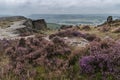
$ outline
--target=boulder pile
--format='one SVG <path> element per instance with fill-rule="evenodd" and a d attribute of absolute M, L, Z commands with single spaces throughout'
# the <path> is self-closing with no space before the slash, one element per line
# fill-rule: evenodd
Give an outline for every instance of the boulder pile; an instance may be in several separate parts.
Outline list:
<path fill-rule="evenodd" d="M 113 20 L 113 17 L 111 16 L 110 15 L 107 19 L 107 21 L 100 25 L 98 25 L 98 30 L 103 31 L 101 32 L 106 32 L 110 31 L 116 33 L 120 32 L 119 28 L 120 24 L 120 20 L 119 19 Z"/>

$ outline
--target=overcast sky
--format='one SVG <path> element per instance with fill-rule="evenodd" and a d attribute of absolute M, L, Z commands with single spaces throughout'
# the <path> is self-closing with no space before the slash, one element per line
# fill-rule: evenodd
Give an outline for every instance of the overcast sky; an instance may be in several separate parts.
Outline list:
<path fill-rule="evenodd" d="M 0 0 L 0 14 L 13 14 L 22 15 L 39 14 L 65 14 L 63 13 L 68 14 L 119 14 L 120 12 L 120 0 Z"/>

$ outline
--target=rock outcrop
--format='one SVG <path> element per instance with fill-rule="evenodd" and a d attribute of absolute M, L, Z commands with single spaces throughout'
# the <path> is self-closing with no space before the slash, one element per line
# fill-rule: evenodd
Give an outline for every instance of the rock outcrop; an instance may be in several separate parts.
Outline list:
<path fill-rule="evenodd" d="M 22 36 L 28 36 L 33 34 L 35 32 L 32 30 L 33 29 L 29 27 L 26 27 L 22 28 L 16 29 L 17 33 L 21 34 L 19 35 Z"/>
<path fill-rule="evenodd" d="M 118 19 L 113 20 L 112 16 L 109 16 L 107 19 L 107 21 L 100 25 L 97 26 L 100 27 L 105 26 L 112 27 L 116 27 L 120 26 L 120 20 Z"/>
<path fill-rule="evenodd" d="M 25 25 L 25 26 L 33 29 L 34 30 L 46 30 L 47 29 L 47 25 L 44 19 L 34 20 L 28 19 L 25 21 L 26 22 L 22 24 Z"/>
<path fill-rule="evenodd" d="M 112 15 L 111 17 L 110 15 L 107 19 L 107 23 L 109 23 L 113 21 Z"/>
<path fill-rule="evenodd" d="M 113 20 L 112 16 L 109 16 L 107 19 L 107 21 L 100 25 L 98 25 L 98 30 L 103 31 L 101 32 L 106 32 L 110 31 L 114 33 L 119 33 L 120 31 L 120 19 L 117 19 Z"/>
<path fill-rule="evenodd" d="M 23 24 L 24 25 L 27 27 L 29 27 L 33 28 L 33 24 L 31 19 L 27 19 Z"/>
<path fill-rule="evenodd" d="M 43 30 L 47 29 L 47 25 L 44 19 L 40 19 L 38 20 L 34 20 L 32 21 L 33 27 L 33 29 L 39 30 Z"/>
<path fill-rule="evenodd" d="M 21 36 L 25 36 L 30 35 L 39 31 L 40 30 L 46 30 L 47 29 L 47 25 L 44 19 L 34 20 L 28 19 L 22 24 L 27 27 L 17 29 L 17 30 L 20 34 Z"/>
<path fill-rule="evenodd" d="M 11 38 L 15 37 L 16 38 L 20 36 L 26 36 L 35 35 L 33 34 L 39 32 L 39 30 L 46 30 L 47 29 L 47 25 L 44 19 L 35 20 L 29 19 L 25 17 L 21 16 L 12 16 L 10 17 L 4 17 L 0 18 L 0 27 L 4 27 L 1 29 L 0 29 L 2 32 L 0 35 L 0 36 L 4 38 L 8 37 Z M 4 35 L 6 36 L 3 36 Z"/>

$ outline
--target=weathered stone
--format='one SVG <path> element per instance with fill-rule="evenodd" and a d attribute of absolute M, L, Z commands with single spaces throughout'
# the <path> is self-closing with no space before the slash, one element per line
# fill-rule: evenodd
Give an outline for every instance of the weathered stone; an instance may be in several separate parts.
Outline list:
<path fill-rule="evenodd" d="M 23 24 L 24 25 L 27 27 L 29 27 L 33 28 L 33 24 L 31 19 L 27 19 Z"/>
<path fill-rule="evenodd" d="M 18 29 L 16 30 L 23 36 L 30 35 L 34 33 L 36 33 L 40 30 L 44 30 L 47 29 L 47 25 L 44 19 L 36 20 L 27 19 L 27 20 L 22 24 L 26 26 L 26 27 Z"/>
<path fill-rule="evenodd" d="M 44 19 L 34 20 L 28 19 L 22 24 L 25 25 L 27 27 L 29 27 L 35 30 L 43 30 L 47 29 L 47 25 Z"/>
<path fill-rule="evenodd" d="M 96 26 L 99 27 L 105 26 L 114 27 L 119 27 L 120 25 L 120 19 L 117 19 L 113 20 L 112 16 L 110 16 L 106 19 L 108 20 L 103 23 L 103 24 Z"/>
<path fill-rule="evenodd" d="M 33 29 L 39 30 L 43 30 L 47 29 L 47 25 L 44 19 L 40 19 L 38 20 L 34 20 L 32 21 L 33 27 Z"/>
<path fill-rule="evenodd" d="M 107 19 L 108 24 L 109 23 L 113 21 L 112 15 L 111 17 L 110 15 Z"/>
<path fill-rule="evenodd" d="M 33 30 L 33 29 L 29 27 L 26 27 L 22 28 L 16 29 L 17 33 L 21 34 L 19 35 L 22 36 L 27 36 L 32 35 L 34 31 Z"/>

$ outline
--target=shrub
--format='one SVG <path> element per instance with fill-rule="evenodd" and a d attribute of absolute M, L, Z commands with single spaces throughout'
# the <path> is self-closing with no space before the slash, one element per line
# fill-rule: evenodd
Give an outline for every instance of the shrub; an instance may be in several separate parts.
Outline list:
<path fill-rule="evenodd" d="M 120 75 L 118 74 L 120 71 L 119 66 L 120 68 L 120 44 L 117 42 L 107 39 L 108 40 L 106 40 L 99 42 L 91 42 L 90 46 L 89 47 L 89 55 L 85 56 L 80 59 L 80 66 L 82 73 L 89 74 L 89 75 L 91 74 L 95 74 L 99 72 L 103 73 L 101 74 L 110 73 L 105 75 L 109 75 L 110 74 L 116 78 L 116 80 L 120 79 L 117 77 L 120 77 Z"/>
<path fill-rule="evenodd" d="M 84 34 L 76 30 L 64 30 L 66 31 L 61 31 L 57 33 L 50 35 L 49 39 L 50 37 L 50 39 L 56 36 L 63 37 L 83 37 L 84 35 Z"/>
<path fill-rule="evenodd" d="M 87 31 L 91 30 L 90 26 L 86 25 L 87 26 L 84 26 L 83 25 L 82 30 L 86 30 Z"/>
<path fill-rule="evenodd" d="M 64 71 L 67 67 L 68 66 L 67 57 L 71 54 L 71 50 L 64 42 L 60 37 L 56 37 L 51 40 L 53 41 L 48 41 L 43 38 L 39 36 L 33 38 L 29 38 L 27 39 L 22 38 L 19 40 L 15 40 L 15 43 L 14 40 L 11 40 L 10 43 L 13 43 L 8 45 L 4 44 L 6 45 L 5 52 L 6 55 L 9 56 L 10 60 L 10 64 L 12 67 L 10 70 L 17 76 L 18 76 L 19 79 L 26 79 L 29 77 L 26 75 L 31 74 L 33 74 L 30 72 L 34 71 L 34 68 L 33 67 L 45 66 L 45 69 L 49 71 L 48 72 L 56 71 L 61 70 L 59 71 Z M 34 74 L 33 78 L 35 76 Z M 3 47 L 3 44 L 2 45 Z"/>
<path fill-rule="evenodd" d="M 94 34 L 84 33 L 82 33 L 77 30 L 64 30 L 66 31 L 61 31 L 57 33 L 53 34 L 52 34 L 48 37 L 51 39 L 57 36 L 62 37 L 76 37 L 80 38 L 81 37 L 89 41 L 95 41 L 93 40 L 98 41 L 102 40 Z"/>
<path fill-rule="evenodd" d="M 90 34 L 86 33 L 83 38 L 84 38 L 89 41 L 100 41 L 101 39 L 94 34 Z"/>

